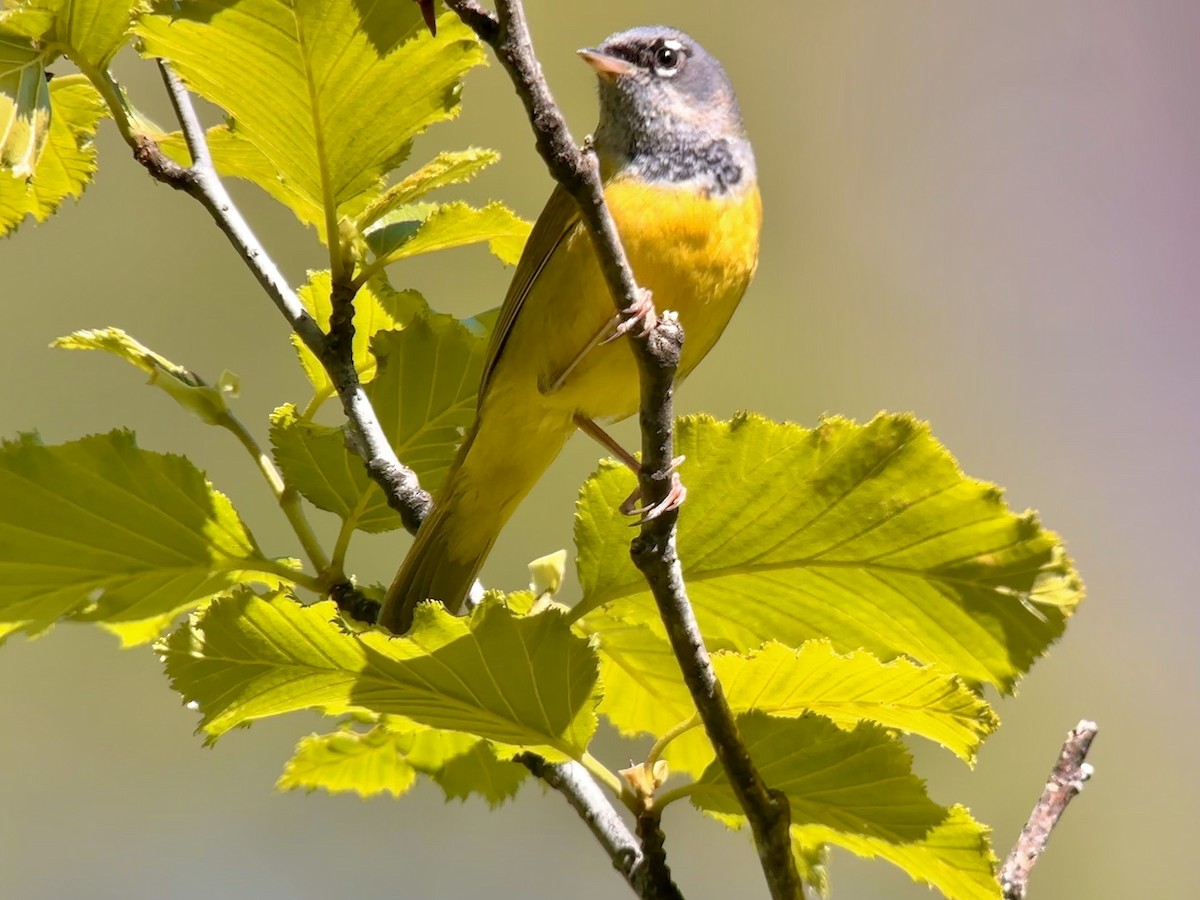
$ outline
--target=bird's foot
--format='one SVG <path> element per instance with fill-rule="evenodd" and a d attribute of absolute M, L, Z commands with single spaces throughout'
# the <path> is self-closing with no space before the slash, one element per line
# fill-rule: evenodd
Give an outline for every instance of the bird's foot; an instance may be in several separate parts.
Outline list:
<path fill-rule="evenodd" d="M 640 289 L 640 293 L 636 302 L 629 308 L 621 312 L 612 334 L 601 342 L 607 344 L 636 330 L 638 338 L 644 338 L 655 328 L 658 322 L 658 316 L 654 306 L 651 292 L 646 289 Z"/>
<path fill-rule="evenodd" d="M 637 517 L 631 525 L 640 525 L 653 520 L 667 512 L 679 509 L 686 498 L 687 491 L 677 471 L 680 465 L 685 461 L 686 457 L 680 456 L 673 459 L 670 467 L 671 483 L 666 497 L 658 503 L 650 507 L 636 505 L 641 498 L 641 487 L 636 488 L 620 506 L 620 510 L 624 515 Z"/>

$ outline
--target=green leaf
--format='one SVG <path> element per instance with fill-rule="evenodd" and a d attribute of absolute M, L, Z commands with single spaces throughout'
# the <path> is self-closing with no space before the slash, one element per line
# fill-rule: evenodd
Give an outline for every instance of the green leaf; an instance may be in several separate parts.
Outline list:
<path fill-rule="evenodd" d="M 123 359 L 150 376 L 149 383 L 161 388 L 185 409 L 195 414 L 208 424 L 221 424 L 230 413 L 225 396 L 237 396 L 239 388 L 237 377 L 227 372 L 223 374 L 216 387 L 208 386 L 199 376 L 144 346 L 120 329 L 111 327 L 97 330 L 80 330 L 59 338 L 51 343 L 52 348 L 105 351 Z"/>
<path fill-rule="evenodd" d="M 863 720 L 925 737 L 941 744 L 971 764 L 979 745 L 999 725 L 992 708 L 955 678 L 902 658 L 885 665 L 865 651 L 839 656 L 826 641 L 810 641 L 797 651 L 773 641 L 745 656 L 726 652 L 713 654 L 713 664 L 730 706 L 736 713 L 756 710 L 780 717 L 794 717 L 815 711 L 849 731 Z M 585 620 L 590 632 L 598 638 L 605 694 L 599 710 L 627 737 L 646 733 L 660 737 L 695 719 L 695 708 L 668 643 L 660 628 L 594 615 Z M 713 749 L 698 724 L 671 741 L 664 754 L 674 772 L 698 773 L 713 760 Z"/>
<path fill-rule="evenodd" d="M 793 858 L 802 881 L 821 898 L 829 897 L 828 867 L 829 855 L 828 844 L 823 842 L 807 842 L 803 829 L 793 827 L 790 831 Z"/>
<path fill-rule="evenodd" d="M 364 733 L 346 729 L 324 735 L 312 735 L 302 740 L 277 783 L 278 789 L 323 789 L 331 793 L 353 792 L 365 797 L 387 791 L 397 798 L 414 784 L 417 773 L 425 774 L 442 788 L 447 800 L 464 799 L 472 793 L 479 794 L 494 808 L 513 796 L 528 773 L 524 766 L 498 758 L 487 742 L 468 734 L 424 728 L 395 731 L 384 725 Z"/>
<path fill-rule="evenodd" d="M 376 357 L 370 350 L 370 341 L 378 332 L 403 328 L 416 316 L 428 311 L 428 305 L 422 296 L 415 290 L 395 291 L 384 278 L 378 277 L 370 280 L 359 288 L 354 299 L 354 337 L 352 345 L 354 363 L 362 384 L 375 378 Z M 301 302 L 323 330 L 328 331 L 332 309 L 330 272 L 326 270 L 307 273 L 310 279 L 298 292 Z M 295 334 L 291 338 L 301 364 L 314 388 L 318 402 L 333 395 L 334 388 L 323 366 Z"/>
<path fill-rule="evenodd" d="M 292 759 L 288 762 L 276 785 L 279 790 L 303 789 L 310 792 L 319 788 L 331 793 L 353 792 L 365 797 L 387 791 L 397 798 L 407 792 L 415 782 L 416 770 L 408 763 L 398 743 L 402 736 L 392 734 L 380 727 L 364 733 L 345 730 L 323 735 L 311 735 L 301 740 Z"/>
<path fill-rule="evenodd" d="M 968 763 L 973 763 L 980 743 L 998 727 L 998 720 L 991 707 L 957 679 L 899 657 L 886 665 L 864 650 L 844 656 L 835 653 L 827 641 L 810 641 L 797 651 L 774 641 L 747 656 L 721 652 L 713 657 L 714 668 L 732 708 L 737 711 L 757 709 L 778 717 L 794 717 L 809 712 L 819 713 L 845 729 L 852 729 L 863 720 L 939 742 Z"/>
<path fill-rule="evenodd" d="M 148 640 L 150 624 L 163 625 L 180 612 L 195 607 L 232 585 L 249 579 L 279 585 L 283 566 L 265 559 L 233 507 L 187 458 L 141 450 L 129 432 L 117 431 L 47 448 L 31 434 L 0 446 L 0 572 L 0 621 L 35 634 L 63 617 L 102 622 L 127 640 Z"/>
<path fill-rule="evenodd" d="M 415 317 L 403 331 L 380 332 L 371 343 L 372 350 L 379 361 L 377 376 L 366 390 L 382 426 L 400 460 L 415 471 L 425 489 L 435 493 L 445 477 L 464 429 L 473 422 L 480 378 L 487 345 L 486 336 L 473 332 L 451 316 L 432 315 Z"/>
<path fill-rule="evenodd" d="M 440 786 L 447 800 L 465 799 L 472 794 L 479 794 L 493 809 L 513 797 L 529 772 L 523 765 L 499 757 L 490 743 L 468 734 L 429 729 L 409 733 L 406 739 L 406 755 L 411 765 Z"/>
<path fill-rule="evenodd" d="M 49 130 L 41 137 L 44 124 L 39 106 L 31 113 L 12 104 L 7 110 L 0 108 L 0 131 L 7 131 L 9 136 L 5 141 L 6 152 L 21 155 L 21 161 L 16 164 L 22 172 L 0 170 L 0 236 L 7 236 L 30 214 L 39 222 L 45 221 L 67 197 L 79 198 L 94 176 L 97 166 L 94 138 L 98 121 L 108 113 L 97 91 L 82 75 L 56 77 L 48 84 Z M 27 76 L 35 79 L 44 77 L 35 65 Z M 0 41 L 1 58 L 10 47 Z M 0 58 L 0 67 L 6 67 L 12 61 Z M 27 124 L 21 124 L 21 116 L 31 116 Z M 20 137 L 26 128 L 32 131 L 25 137 Z M 8 90 L 0 85 L 0 94 Z M 24 143 L 23 151 L 16 146 Z M 32 174 L 26 171 L 32 165 Z"/>
<path fill-rule="evenodd" d="M 465 151 L 453 151 L 440 153 L 437 157 L 390 188 L 360 215 L 358 223 L 360 229 L 365 229 L 387 214 L 420 198 L 437 189 L 471 180 L 481 171 L 499 160 L 499 154 L 493 150 L 471 148 Z"/>
<path fill-rule="evenodd" d="M 823 717 L 811 714 L 787 720 L 753 712 L 738 716 L 738 730 L 765 783 L 787 795 L 793 825 L 821 825 L 841 833 L 868 836 L 899 843 L 920 840 L 947 818 L 948 812 L 928 798 L 922 781 L 911 772 L 911 758 L 903 746 L 883 729 L 864 722 L 848 733 Z M 739 816 L 742 812 L 722 765 L 714 760 L 689 791 L 693 804 L 708 813 Z"/>
<path fill-rule="evenodd" d="M 63 52 L 82 70 L 104 70 L 126 41 L 132 18 L 142 7 L 140 0 L 22 0 L 19 4 L 7 3 L 10 8 L 0 13 L 0 28 L 47 48 L 47 63 Z"/>
<path fill-rule="evenodd" d="M 408 155 L 411 140 L 431 125 L 457 115 L 462 76 L 485 58 L 472 32 L 450 13 L 441 17 L 436 37 L 426 31 L 417 5 L 409 3 L 363 4 L 354 0 L 195 0 L 140 19 L 135 29 L 144 40 L 143 55 L 168 59 L 190 89 L 227 111 L 238 139 L 255 150 L 224 156 L 222 143 L 214 140 L 214 152 L 222 171 L 249 179 L 288 204 L 301 220 L 317 227 L 322 236 L 345 215 L 355 215 L 382 192 L 384 176 Z M 245 84 L 270 85 L 272 90 L 245 90 Z"/>
<path fill-rule="evenodd" d="M 682 473 L 690 493 L 679 522 L 679 551 L 693 607 L 710 647 L 745 652 L 773 639 L 795 648 L 811 638 L 829 638 L 839 651 L 864 649 L 885 661 L 903 655 L 1008 690 L 1062 631 L 1083 590 L 1056 534 L 1043 529 L 1032 512 L 1016 516 L 1005 507 L 998 488 L 966 478 L 924 425 L 905 415 L 881 415 L 865 427 L 833 418 L 810 430 L 749 415 L 722 424 L 703 416 L 679 421 L 675 451 L 688 457 Z M 577 571 L 584 595 L 576 617 L 605 605 L 632 622 L 657 623 L 657 612 L 644 581 L 628 558 L 628 524 L 616 509 L 634 486 L 632 474 L 607 463 L 584 485 L 576 514 Z"/>
<path fill-rule="evenodd" d="M 901 745 L 876 726 L 862 724 L 849 733 L 815 714 L 785 720 L 754 713 L 739 716 L 738 728 L 766 784 L 785 793 L 791 810 L 793 849 L 811 862 L 819 861 L 821 844 L 835 844 L 862 856 L 888 859 L 917 881 L 933 885 L 953 900 L 992 900 L 1000 896 L 987 832 L 960 808 L 944 809 L 928 799 L 921 781 L 911 771 L 911 758 Z M 737 828 L 745 820 L 720 763 L 713 762 L 690 792 L 694 804 Z"/>
<path fill-rule="evenodd" d="M 318 508 L 334 513 L 354 528 L 371 533 L 397 529 L 402 525 L 399 515 L 389 507 L 382 493 L 368 475 L 360 458 L 348 451 L 342 429 L 313 423 L 299 417 L 293 404 L 286 404 L 272 412 L 270 434 L 274 458 L 289 486 L 297 490 Z"/>
<path fill-rule="evenodd" d="M 405 637 L 392 637 L 379 631 L 350 634 L 337 621 L 337 609 L 328 601 L 304 608 L 286 596 L 262 598 L 245 589 L 210 605 L 204 613 L 159 644 L 173 687 L 202 710 L 202 727 L 212 741 L 231 728 L 261 718 L 312 707 L 328 714 L 363 712 L 400 716 L 434 728 L 466 732 L 493 741 L 503 756 L 527 749 L 556 760 L 581 756 L 597 724 L 594 710 L 599 694 L 596 659 L 586 640 L 572 633 L 562 614 L 553 611 L 520 618 L 496 602 L 486 602 L 468 619 L 456 618 L 434 603 L 419 606 L 412 630 Z"/>
<path fill-rule="evenodd" d="M 894 843 L 883 839 L 839 833 L 822 826 L 792 826 L 793 846 L 811 855 L 826 843 L 835 844 L 863 858 L 885 860 L 897 866 L 916 881 L 930 885 L 952 900 L 997 900 L 1001 895 L 995 872 L 997 861 L 990 846 L 989 829 L 974 821 L 963 807 L 953 806 L 947 817 L 920 840 L 903 843 Z"/>
<path fill-rule="evenodd" d="M 49 135 L 51 108 L 49 89 L 42 53 L 25 39 L 0 31 L 0 170 L 7 170 L 14 179 L 26 179 L 32 176 Z"/>
<path fill-rule="evenodd" d="M 492 253 L 508 266 L 514 264 L 519 258 L 531 227 L 501 203 L 492 203 L 479 210 L 461 202 L 440 205 L 418 204 L 400 207 L 383 216 L 366 234 L 367 244 L 377 258 L 371 269 L 417 255 L 486 241 Z"/>
<path fill-rule="evenodd" d="M 584 630 L 596 637 L 601 661 L 601 679 L 605 689 L 599 710 L 624 736 L 633 737 L 648 734 L 658 737 L 695 718 L 696 710 L 669 644 L 659 631 L 645 623 L 622 620 L 602 613 L 593 613 L 583 622 Z M 664 755 L 674 772 L 699 773 L 713 760 L 713 749 L 702 727 L 695 727 L 672 740 Z"/>

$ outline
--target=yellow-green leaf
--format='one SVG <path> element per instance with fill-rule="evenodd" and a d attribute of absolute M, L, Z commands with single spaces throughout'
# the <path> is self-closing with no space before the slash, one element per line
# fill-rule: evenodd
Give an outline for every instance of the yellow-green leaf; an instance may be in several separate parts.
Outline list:
<path fill-rule="evenodd" d="M 864 650 L 841 656 L 825 641 L 810 641 L 797 650 L 772 642 L 746 656 L 721 652 L 713 657 L 714 667 L 732 708 L 737 711 L 760 710 L 778 717 L 794 717 L 809 712 L 817 712 L 848 730 L 863 720 L 939 742 L 965 761 L 973 762 L 980 743 L 998 727 L 998 720 L 990 706 L 954 677 L 903 658 L 884 664 Z"/>
<path fill-rule="evenodd" d="M 57 339 L 50 344 L 53 348 L 83 350 L 101 350 L 121 358 L 150 376 L 149 383 L 158 386 L 183 407 L 209 424 L 219 424 L 229 413 L 226 396 L 237 396 L 239 386 L 237 377 L 227 372 L 222 375 L 216 386 L 209 386 L 193 372 L 169 360 L 138 342 L 121 329 L 110 327 L 102 329 L 77 331 Z"/>
<path fill-rule="evenodd" d="M 106 68 L 127 39 L 132 18 L 143 6 L 142 0 L 20 0 L 16 3 L 9 1 L 0 16 L 0 28 L 47 49 L 47 63 L 60 54 L 66 54 L 80 69 L 100 71 Z"/>
<path fill-rule="evenodd" d="M 49 133 L 51 114 L 51 105 L 44 55 L 27 40 L 0 30 L 0 170 L 8 172 L 13 179 L 27 179 L 33 175 Z"/>
<path fill-rule="evenodd" d="M 358 222 L 359 228 L 364 230 L 385 215 L 400 207 L 410 204 L 437 189 L 471 180 L 481 171 L 499 160 L 499 154 L 493 150 L 471 148 L 464 151 L 450 151 L 442 153 L 416 171 L 405 177 L 369 206 L 360 216 Z"/>
<path fill-rule="evenodd" d="M 0 131 L 8 130 L 13 143 L 12 153 L 20 153 L 21 161 L 15 164 L 23 174 L 0 167 L 0 236 L 7 236 L 30 214 L 38 222 L 45 221 L 67 197 L 78 198 L 94 176 L 97 166 L 94 140 L 97 124 L 108 112 L 97 91 L 82 75 L 68 75 L 55 78 L 48 84 L 49 126 L 47 131 L 38 105 L 25 125 L 20 122 L 25 114 L 9 95 L 7 110 L 0 109 Z M 25 150 L 17 151 L 16 144 L 25 143 Z M 26 129 L 32 129 L 26 137 L 20 137 Z M 0 54 L 7 47 L 0 42 Z M 40 79 L 40 73 L 29 76 Z"/>
<path fill-rule="evenodd" d="M 693 606 L 710 648 L 746 652 L 774 639 L 794 648 L 813 638 L 828 638 L 840 652 L 865 649 L 885 661 L 904 655 L 1007 691 L 1059 634 L 1082 595 L 1082 585 L 1057 536 L 1043 528 L 1032 513 L 1014 514 L 1004 506 L 999 488 L 967 478 L 924 425 L 905 415 L 882 415 L 866 426 L 833 418 L 810 430 L 748 414 L 725 424 L 699 416 L 679 420 L 675 450 L 688 458 L 681 473 L 690 493 L 679 522 L 679 551 Z M 655 623 L 658 615 L 643 578 L 630 561 L 628 524 L 617 508 L 634 486 L 633 476 L 622 468 L 606 464 L 582 489 L 576 523 L 578 577 L 585 594 L 576 616 L 605 605 L 630 622 Z"/>
<path fill-rule="evenodd" d="M 144 55 L 166 58 L 191 89 L 227 112 L 238 137 L 257 151 L 222 157 L 219 141 L 213 151 L 222 170 L 254 181 L 280 199 L 284 199 L 302 221 L 316 226 L 325 240 L 327 227 L 358 213 L 382 192 L 384 176 L 408 155 L 411 140 L 431 125 L 457 115 L 462 75 L 485 60 L 474 34 L 451 14 L 441 17 L 436 37 L 424 27 L 418 7 L 410 2 L 365 4 L 353 0 L 193 0 L 187 4 L 163 5 L 163 15 L 143 16 L 136 26 Z M 246 84 L 269 85 L 271 90 L 246 90 Z"/>
<path fill-rule="evenodd" d="M 463 431 L 473 421 L 487 338 L 449 316 L 431 315 L 415 317 L 403 331 L 380 332 L 371 343 L 372 350 L 379 361 L 376 379 L 366 388 L 384 431 L 402 463 L 413 469 L 426 489 L 435 492 L 444 479 Z"/>
<path fill-rule="evenodd" d="M 461 202 L 440 205 L 418 204 L 400 207 L 382 217 L 366 234 L 367 244 L 378 259 L 372 269 L 417 255 L 469 245 L 486 241 L 492 253 L 506 264 L 511 265 L 518 261 L 531 227 L 501 203 L 493 203 L 479 210 Z"/>
<path fill-rule="evenodd" d="M 954 805 L 945 819 L 919 840 L 900 843 L 874 837 L 848 834 L 817 825 L 795 826 L 791 829 L 793 846 L 813 857 L 824 844 L 835 844 L 863 858 L 885 860 L 895 865 L 916 881 L 934 887 L 950 900 L 997 900 L 1001 894 L 995 875 L 996 859 L 990 845 L 988 829 L 973 820 L 965 808 Z M 818 868 L 813 873 L 819 887 L 823 872 Z"/>
<path fill-rule="evenodd" d="M 141 450 L 129 432 L 117 431 L 56 446 L 46 447 L 30 434 L 0 447 L 0 621 L 36 634 L 63 617 L 102 622 L 129 640 L 148 640 L 150 623 L 162 625 L 182 611 L 196 607 L 229 586 L 247 580 L 279 585 L 283 566 L 265 559 L 228 499 L 211 485 L 187 458 Z"/>
<path fill-rule="evenodd" d="M 414 317 L 428 311 L 428 304 L 416 290 L 395 291 L 383 277 L 375 277 L 359 288 L 354 299 L 354 338 L 352 344 L 353 359 L 360 381 L 365 384 L 375 377 L 376 357 L 370 350 L 370 341 L 378 332 L 403 328 Z M 301 302 L 323 330 L 328 331 L 332 309 L 330 272 L 326 270 L 308 273 L 308 281 L 298 292 Z M 297 336 L 292 335 L 292 341 L 302 366 L 314 388 L 317 404 L 334 394 L 334 389 L 323 366 Z"/>
<path fill-rule="evenodd" d="M 841 833 L 865 835 L 899 843 L 920 840 L 946 819 L 948 812 L 930 800 L 920 779 L 911 771 L 911 757 L 900 743 L 879 727 L 863 723 L 847 733 L 822 716 L 809 714 L 796 718 L 778 718 L 755 712 L 738 715 L 738 730 L 764 782 L 787 796 L 793 825 L 821 825 Z M 714 760 L 689 791 L 693 804 L 708 813 L 739 816 L 742 812 L 722 765 Z"/>
<path fill-rule="evenodd" d="M 365 797 L 387 791 L 394 797 L 402 796 L 415 783 L 416 771 L 407 761 L 397 743 L 403 736 L 391 734 L 380 727 L 365 733 L 345 730 L 323 735 L 311 735 L 301 740 L 275 786 L 281 790 L 303 789 L 309 792 L 319 789 L 332 793 L 353 792 Z"/>
<path fill-rule="evenodd" d="M 287 483 L 317 507 L 336 514 L 353 528 L 372 533 L 396 529 L 402 526 L 399 515 L 389 507 L 382 492 L 368 475 L 361 459 L 347 449 L 345 436 L 341 428 L 316 424 L 299 417 L 293 404 L 286 404 L 272 412 L 270 431 L 273 456 Z"/>
<path fill-rule="evenodd" d="M 336 607 L 328 600 L 305 608 L 283 594 L 264 599 L 244 589 L 218 601 L 158 645 L 174 688 L 202 711 L 202 727 L 212 740 L 231 728 L 257 719 L 309 708 L 332 714 L 360 712 L 398 716 L 433 728 L 466 732 L 492 741 L 503 756 L 527 749 L 556 760 L 581 756 L 595 728 L 599 688 L 596 659 L 585 638 L 573 634 L 563 615 L 555 611 L 521 618 L 496 601 L 483 603 L 469 619 L 456 618 L 434 603 L 419 606 L 412 630 L 402 638 L 375 631 L 351 633 L 338 623 Z"/>

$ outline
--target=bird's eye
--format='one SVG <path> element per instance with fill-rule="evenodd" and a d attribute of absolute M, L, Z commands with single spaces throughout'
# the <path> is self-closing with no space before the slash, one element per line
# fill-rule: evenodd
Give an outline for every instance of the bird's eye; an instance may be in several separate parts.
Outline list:
<path fill-rule="evenodd" d="M 682 63 L 683 55 L 682 45 L 676 41 L 665 41 L 654 50 L 654 68 L 658 74 L 669 76 L 674 75 Z"/>

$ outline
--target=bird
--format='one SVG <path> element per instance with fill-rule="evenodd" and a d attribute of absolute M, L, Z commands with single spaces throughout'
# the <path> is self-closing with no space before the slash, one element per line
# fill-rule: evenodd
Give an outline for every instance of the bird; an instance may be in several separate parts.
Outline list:
<path fill-rule="evenodd" d="M 434 599 L 458 613 L 503 525 L 579 427 L 604 440 L 598 423 L 624 419 L 639 410 L 639 375 L 629 340 L 619 338 L 629 321 L 618 317 L 575 200 L 559 185 L 534 224 L 492 332 L 481 379 L 475 421 L 466 432 L 449 471 L 382 603 L 379 624 L 400 635 L 409 629 L 417 603 Z M 578 53 L 597 75 L 600 115 L 589 142 L 597 156 L 604 195 L 638 285 L 648 292 L 655 308 L 675 312 L 685 333 L 676 380 L 685 378 L 717 342 L 750 283 L 758 264 L 762 211 L 755 158 L 731 83 L 719 61 L 686 33 L 661 25 L 623 30 Z"/>

